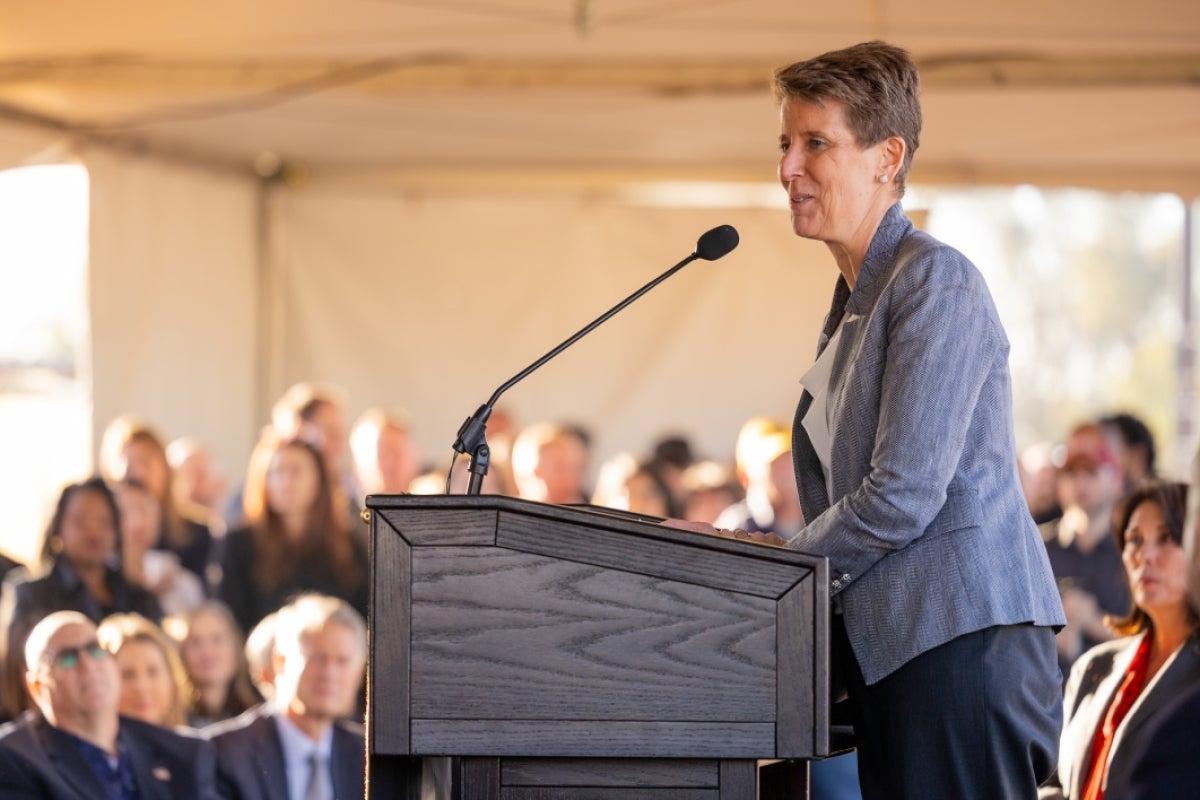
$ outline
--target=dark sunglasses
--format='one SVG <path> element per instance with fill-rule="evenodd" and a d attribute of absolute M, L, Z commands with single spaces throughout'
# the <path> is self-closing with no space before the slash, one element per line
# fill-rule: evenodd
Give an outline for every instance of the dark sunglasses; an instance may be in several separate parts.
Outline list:
<path fill-rule="evenodd" d="M 53 666 L 66 670 L 74 669 L 79 663 L 82 654 L 86 654 L 91 660 L 96 661 L 107 659 L 111 654 L 98 643 L 95 639 L 82 645 L 75 647 L 68 647 L 58 650 L 47 658 L 47 662 Z"/>

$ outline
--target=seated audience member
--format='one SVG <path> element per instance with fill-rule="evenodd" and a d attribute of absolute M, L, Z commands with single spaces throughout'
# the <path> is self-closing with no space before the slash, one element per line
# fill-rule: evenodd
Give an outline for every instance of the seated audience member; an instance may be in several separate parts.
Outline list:
<path fill-rule="evenodd" d="M 162 618 L 161 608 L 151 591 L 124 578 L 120 562 L 120 516 L 114 495 L 99 477 L 66 486 L 61 493 L 42 545 L 42 556 L 49 568 L 38 578 L 14 575 L 4 585 L 0 619 L 6 634 L 5 700 L 10 718 L 27 707 L 21 658 L 26 634 L 36 622 L 51 612 L 62 610 L 76 610 L 97 624 L 111 613 L 134 612 L 156 621 Z"/>
<path fill-rule="evenodd" d="M 640 462 L 627 477 L 622 485 L 616 507 L 638 514 L 664 518 L 678 518 L 681 512 L 677 506 L 670 486 L 658 467 L 658 462 L 654 461 Z"/>
<path fill-rule="evenodd" d="M 1067 622 L 1056 638 L 1061 670 L 1067 676 L 1074 660 L 1085 650 L 1113 636 L 1104 623 L 1105 615 L 1121 615 L 1129 606 L 1129 591 L 1113 529 L 1113 512 L 1122 495 L 1122 480 L 1118 465 L 1107 436 L 1097 423 L 1086 423 L 1076 427 L 1067 438 L 1065 460 L 1059 472 L 1058 491 L 1063 512 L 1061 518 L 1040 527 L 1052 570 L 1059 586 Z"/>
<path fill-rule="evenodd" d="M 215 799 L 214 750 L 208 742 L 118 715 L 120 680 L 114 658 L 99 644 L 94 623 L 79 612 L 63 611 L 49 615 L 32 629 L 25 646 L 26 682 L 37 709 L 0 728 L 0 797 L 60 800 L 95 800 L 99 798 L 136 798 L 140 800 Z"/>
<path fill-rule="evenodd" d="M 791 433 L 788 427 L 779 422 L 764 418 L 753 418 L 745 423 L 740 430 L 735 447 L 735 460 L 738 479 L 746 490 L 744 499 L 723 512 L 716 521 L 716 528 L 739 529 L 754 533 L 772 533 L 786 540 L 792 538 L 804 524 L 791 454 Z"/>
<path fill-rule="evenodd" d="M 1060 503 L 1058 485 L 1058 468 L 1053 459 L 1054 445 L 1048 442 L 1038 442 L 1024 449 L 1018 461 L 1018 468 L 1023 492 L 1027 506 L 1034 521 L 1039 526 L 1056 521 L 1062 517 L 1063 511 Z"/>
<path fill-rule="evenodd" d="M 378 408 L 367 409 L 356 421 L 350 434 L 350 446 L 360 495 L 358 499 L 360 506 L 368 494 L 400 494 L 409 492 L 411 483 L 422 472 L 422 458 L 420 450 L 411 432 L 406 414 Z"/>
<path fill-rule="evenodd" d="M 177 554 L 172 551 L 153 549 L 159 537 L 161 510 L 157 499 L 149 489 L 135 480 L 126 478 L 113 487 L 120 513 L 122 556 L 122 568 L 127 579 L 149 589 L 155 596 L 165 614 L 176 613 L 198 605 L 205 600 L 205 589 L 199 577 L 189 570 L 183 568 Z"/>
<path fill-rule="evenodd" d="M 251 629 L 264 615 L 281 607 L 296 593 L 310 591 L 342 597 L 365 616 L 368 590 L 367 544 L 348 530 L 344 515 L 334 512 L 333 497 L 323 459 L 314 446 L 298 438 L 277 443 L 268 439 L 261 442 L 250 459 L 244 497 L 248 526 L 228 532 L 224 543 L 220 597 L 229 607 L 243 632 Z"/>
<path fill-rule="evenodd" d="M 589 443 L 585 435 L 576 427 L 561 424 L 539 423 L 523 429 L 514 442 L 511 459 L 514 479 L 518 496 L 524 499 L 553 504 L 578 504 L 588 502 L 588 494 L 584 488 L 589 456 Z"/>
<path fill-rule="evenodd" d="M 685 504 L 686 490 L 683 481 L 683 477 L 687 470 L 695 461 L 692 445 L 687 437 L 680 435 L 668 435 L 660 438 L 654 442 L 650 461 L 670 488 L 674 507 L 681 510 Z"/>
<path fill-rule="evenodd" d="M 262 700 L 251 682 L 240 630 L 228 607 L 220 601 L 212 600 L 183 614 L 171 617 L 164 621 L 164 629 L 178 644 L 180 658 L 191 688 L 187 711 L 188 725 L 199 728 L 239 715 Z"/>
<path fill-rule="evenodd" d="M 97 629 L 97 640 L 115 658 L 121 682 L 121 689 L 118 707 L 122 715 L 163 727 L 178 727 L 186 724 L 185 701 L 191 690 L 174 644 L 158 625 L 137 614 L 117 614 L 106 618 Z"/>
<path fill-rule="evenodd" d="M 363 618 L 343 601 L 327 596 L 303 595 L 279 611 L 275 622 L 274 695 L 270 702 L 209 729 L 217 755 L 218 788 L 227 800 L 287 800 L 291 798 L 356 798 L 364 795 L 365 762 L 362 726 L 343 720 L 354 708 L 366 661 L 366 632 Z"/>
<path fill-rule="evenodd" d="M 1110 797 L 1131 800 L 1157 800 L 1200 796 L 1200 723 L 1200 682 L 1195 682 L 1166 706 L 1147 727 L 1133 756 L 1128 785 L 1111 784 Z M 1188 574 L 1189 599 L 1193 610 L 1200 610 L 1200 450 L 1193 460 L 1188 514 L 1185 529 L 1185 557 L 1189 565 Z"/>
<path fill-rule="evenodd" d="M 739 502 L 743 496 L 741 487 L 734 478 L 729 468 L 715 461 L 706 460 L 694 463 L 685 472 L 682 478 L 684 493 L 683 519 L 711 524 L 715 523 L 724 509 Z"/>
<path fill-rule="evenodd" d="M 274 675 L 275 623 L 278 612 L 272 612 L 259 621 L 246 637 L 245 655 L 251 683 L 260 696 L 265 700 L 270 700 L 274 691 Z"/>
<path fill-rule="evenodd" d="M 1122 474 L 1125 491 L 1129 491 L 1137 487 L 1144 481 L 1156 477 L 1156 450 L 1154 437 L 1148 426 L 1140 419 L 1126 411 L 1105 416 L 1100 419 L 1100 424 L 1110 436 Z"/>
<path fill-rule="evenodd" d="M 213 559 L 214 538 L 204 519 L 188 514 L 192 510 L 181 508 L 176 501 L 173 488 L 173 474 L 166 453 L 164 441 L 156 431 L 143 422 L 127 416 L 115 419 L 104 432 L 100 450 L 101 475 L 112 484 L 130 478 L 147 487 L 157 499 L 161 510 L 160 532 L 154 547 L 177 555 L 182 566 L 197 576 L 203 586 L 208 586 L 208 569 Z"/>
<path fill-rule="evenodd" d="M 172 491 L 178 507 L 193 510 L 192 515 L 204 522 L 217 539 L 226 532 L 223 512 L 229 487 L 227 479 L 217 466 L 211 450 L 197 438 L 190 436 L 174 439 L 167 447 L 166 452 L 173 476 Z"/>
<path fill-rule="evenodd" d="M 1077 659 L 1067 683 L 1064 698 L 1064 724 L 1056 772 L 1039 791 L 1039 798 L 1079 798 L 1116 797 L 1108 787 L 1127 785 L 1134 751 L 1149 722 L 1173 699 L 1200 680 L 1200 620 L 1186 597 L 1187 568 L 1182 541 L 1187 486 L 1180 483 L 1154 482 L 1145 483 L 1124 500 L 1117 516 L 1116 539 L 1134 602 L 1128 615 L 1108 622 L 1120 638 L 1096 646 Z"/>

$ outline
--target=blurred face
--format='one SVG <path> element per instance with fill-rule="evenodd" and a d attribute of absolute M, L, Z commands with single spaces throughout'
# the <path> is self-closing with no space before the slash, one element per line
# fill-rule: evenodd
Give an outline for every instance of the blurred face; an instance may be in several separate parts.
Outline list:
<path fill-rule="evenodd" d="M 275 453 L 270 462 L 267 473 L 265 487 L 269 507 L 282 516 L 307 513 L 317 498 L 320 487 L 319 469 L 311 453 L 300 447 L 284 447 Z"/>
<path fill-rule="evenodd" d="M 325 402 L 318 405 L 313 411 L 309 420 L 302 423 L 302 429 L 316 436 L 310 440 L 317 444 L 327 467 L 332 474 L 339 474 L 346 443 L 347 430 L 342 409 L 331 403 Z"/>
<path fill-rule="evenodd" d="M 158 498 L 165 498 L 169 487 L 170 479 L 169 467 L 163 453 L 151 443 L 135 438 L 127 444 L 122 452 L 126 466 L 124 478 L 132 479 L 144 485 Z"/>
<path fill-rule="evenodd" d="M 625 481 L 624 486 L 625 503 L 624 508 L 632 512 L 661 517 L 667 517 L 667 503 L 659 487 L 651 477 L 642 472 L 636 472 Z"/>
<path fill-rule="evenodd" d="M 301 638 L 301 653 L 277 654 L 277 666 L 275 679 L 276 697 L 293 712 L 313 719 L 332 720 L 353 712 L 365 664 L 365 652 L 351 630 L 339 622 L 329 622 L 319 630 L 311 632 Z"/>
<path fill-rule="evenodd" d="M 175 471 L 175 479 L 179 482 L 183 495 L 192 502 L 204 507 L 213 508 L 218 507 L 227 487 L 225 479 L 218 470 L 210 454 L 203 450 L 195 450 L 181 461 Z"/>
<path fill-rule="evenodd" d="M 98 492 L 87 490 L 75 490 L 68 501 L 59 534 L 62 547 L 62 556 L 79 569 L 96 569 L 103 568 L 109 557 L 115 554 L 117 542 L 116 522 L 106 499 Z"/>
<path fill-rule="evenodd" d="M 543 445 L 539 452 L 539 459 L 534 473 L 541 481 L 545 488 L 545 502 L 554 503 L 567 503 L 579 501 L 582 491 L 583 474 L 586 467 L 586 455 L 582 446 L 572 439 L 557 439 Z"/>
<path fill-rule="evenodd" d="M 1085 464 L 1069 464 L 1059 473 L 1058 482 L 1060 501 L 1064 508 L 1077 507 L 1091 514 L 1105 511 L 1117 500 L 1120 492 L 1120 476 L 1115 467 L 1109 464 Z"/>
<path fill-rule="evenodd" d="M 843 103 L 836 100 L 825 100 L 823 105 L 796 98 L 788 98 L 781 103 L 781 121 L 779 179 L 788 195 L 793 231 L 801 237 L 843 245 L 870 238 L 876 223 L 872 211 L 883 192 L 890 192 L 890 184 L 879 184 L 878 177 L 882 174 L 892 175 L 883 156 L 883 143 L 862 150 L 846 122 Z"/>
<path fill-rule="evenodd" d="M 95 626 L 79 624 L 66 624 L 50 638 L 42 660 L 29 668 L 34 674 L 30 681 L 30 693 L 50 723 L 67 730 L 76 730 L 95 717 L 116 714 L 120 687 L 120 680 L 116 663 L 108 652 L 98 645 Z"/>
<path fill-rule="evenodd" d="M 121 685 L 119 706 L 120 714 L 157 725 L 166 725 L 176 697 L 176 688 L 166 656 L 155 643 L 143 640 L 132 640 L 125 643 L 115 657 L 119 672 Z"/>
<path fill-rule="evenodd" d="M 188 675 L 197 686 L 203 687 L 229 684 L 233 679 L 238 668 L 237 639 L 226 621 L 215 614 L 202 612 L 196 614 L 180 647 L 180 652 Z"/>
<path fill-rule="evenodd" d="M 776 509 L 795 509 L 800 507 L 798 485 L 795 477 L 794 467 L 790 451 L 786 451 L 775 458 L 770 465 L 771 488 L 770 492 L 771 502 Z"/>
<path fill-rule="evenodd" d="M 408 433 L 388 425 L 380 430 L 377 445 L 377 462 L 380 484 L 379 491 L 391 494 L 405 492 L 420 470 L 420 458 L 415 445 Z"/>
<path fill-rule="evenodd" d="M 1178 612 L 1185 608 L 1187 564 L 1183 548 L 1170 538 L 1170 531 L 1161 507 L 1153 501 L 1144 501 L 1134 509 L 1125 533 L 1125 545 L 1121 556 L 1131 586 L 1134 602 L 1153 618 L 1157 612 Z"/>
<path fill-rule="evenodd" d="M 128 558 L 144 553 L 153 547 L 158 540 L 161 517 L 161 511 L 158 501 L 148 490 L 126 485 L 120 485 L 115 489 L 121 520 L 121 534 L 124 553 Z"/>

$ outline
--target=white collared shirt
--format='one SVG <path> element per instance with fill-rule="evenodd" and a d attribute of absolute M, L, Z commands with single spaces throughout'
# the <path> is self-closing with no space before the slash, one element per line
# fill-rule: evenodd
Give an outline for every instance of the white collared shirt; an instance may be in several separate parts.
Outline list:
<path fill-rule="evenodd" d="M 319 754 L 328 771 L 328 786 L 333 797 L 332 784 L 331 758 L 333 731 L 331 726 L 326 728 L 319 741 L 315 742 L 297 727 L 287 716 L 285 711 L 276 710 L 273 716 L 282 744 L 290 800 L 303 800 L 310 777 L 312 756 L 314 752 Z"/>

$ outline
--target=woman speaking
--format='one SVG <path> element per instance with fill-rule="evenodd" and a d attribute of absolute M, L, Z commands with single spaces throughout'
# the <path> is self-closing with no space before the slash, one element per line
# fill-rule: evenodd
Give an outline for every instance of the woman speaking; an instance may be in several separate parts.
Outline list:
<path fill-rule="evenodd" d="M 781 119 L 779 179 L 786 190 L 795 234 L 826 243 L 840 273 L 813 367 L 805 376 L 792 434 L 795 469 L 807 525 L 786 546 L 828 558 L 834 607 L 835 669 L 845 683 L 856 732 L 861 787 L 865 798 L 1031 798 L 1054 767 L 1063 709 L 1053 627 L 1064 624 L 1062 608 L 1041 539 L 1029 514 L 1019 485 L 1012 420 L 1007 340 L 982 276 L 963 254 L 914 229 L 899 205 L 921 130 L 918 71 L 907 53 L 896 47 L 871 41 L 781 68 L 774 79 Z"/>

